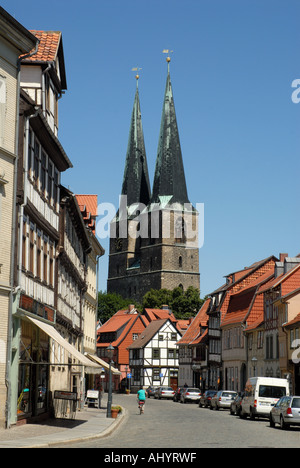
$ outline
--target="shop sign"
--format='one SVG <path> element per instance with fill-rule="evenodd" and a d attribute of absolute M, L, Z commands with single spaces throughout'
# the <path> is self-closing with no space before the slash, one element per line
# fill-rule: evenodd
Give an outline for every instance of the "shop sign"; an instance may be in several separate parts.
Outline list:
<path fill-rule="evenodd" d="M 21 294 L 19 306 L 20 308 L 37 316 L 49 321 L 50 322 L 55 323 L 55 310 L 26 295 L 22 294 Z"/>

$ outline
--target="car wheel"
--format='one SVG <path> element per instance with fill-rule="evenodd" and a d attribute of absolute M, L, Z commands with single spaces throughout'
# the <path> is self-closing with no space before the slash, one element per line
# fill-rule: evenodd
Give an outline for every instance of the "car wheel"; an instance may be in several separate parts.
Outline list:
<path fill-rule="evenodd" d="M 283 417 L 281 415 L 280 422 L 280 426 L 282 430 L 285 430 L 287 427 L 285 422 L 284 421 Z"/>
<path fill-rule="evenodd" d="M 270 427 L 274 428 L 275 427 L 275 423 L 273 419 L 272 414 L 270 414 Z"/>

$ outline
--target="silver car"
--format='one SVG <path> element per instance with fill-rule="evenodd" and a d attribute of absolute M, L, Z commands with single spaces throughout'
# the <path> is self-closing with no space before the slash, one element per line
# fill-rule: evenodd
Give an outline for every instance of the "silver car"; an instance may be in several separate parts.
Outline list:
<path fill-rule="evenodd" d="M 231 409 L 230 408 L 231 404 L 234 399 L 237 395 L 237 392 L 228 390 L 222 390 L 224 391 L 219 391 L 211 400 L 210 407 L 211 411 L 213 409 L 219 410 L 221 408 Z"/>
<path fill-rule="evenodd" d="M 159 387 L 155 393 L 155 398 L 158 399 L 164 398 L 168 399 L 173 399 L 174 394 L 175 394 L 174 390 L 170 387 L 162 386 L 163 387 Z"/>
<path fill-rule="evenodd" d="M 188 387 L 190 388 L 185 388 L 181 394 L 180 398 L 180 402 L 182 403 L 186 403 L 188 401 L 194 402 L 198 403 L 200 399 L 201 395 L 201 392 L 199 388 L 192 388 Z"/>
<path fill-rule="evenodd" d="M 270 426 L 274 428 L 276 423 L 280 424 L 281 429 L 285 429 L 291 426 L 300 426 L 300 396 L 283 396 L 272 409 L 270 415 Z"/>

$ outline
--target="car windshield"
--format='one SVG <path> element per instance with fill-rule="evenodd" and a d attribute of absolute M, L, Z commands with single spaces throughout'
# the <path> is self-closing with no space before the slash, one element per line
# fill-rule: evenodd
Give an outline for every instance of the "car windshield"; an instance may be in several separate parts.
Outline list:
<path fill-rule="evenodd" d="M 292 404 L 292 408 L 300 408 L 300 398 L 293 398 Z"/>
<path fill-rule="evenodd" d="M 259 397 L 270 398 L 280 398 L 284 396 L 286 396 L 286 388 L 284 387 L 273 386 L 265 385 L 260 385 L 259 388 Z"/>
<path fill-rule="evenodd" d="M 234 392 L 224 392 L 223 391 L 222 396 L 226 397 L 230 397 L 234 398 L 236 395 L 236 393 Z"/>

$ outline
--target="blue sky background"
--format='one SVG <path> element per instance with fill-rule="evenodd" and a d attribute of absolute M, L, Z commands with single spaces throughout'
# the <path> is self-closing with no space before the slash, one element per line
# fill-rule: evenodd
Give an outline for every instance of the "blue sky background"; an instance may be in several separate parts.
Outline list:
<path fill-rule="evenodd" d="M 292 102 L 292 81 L 300 78 L 299 54 L 300 36 L 300 0 L 85 0 L 58 0 L 46 1 L 2 0 L 1 5 L 27 29 L 62 30 L 68 89 L 59 104 L 60 119 L 59 138 L 74 167 L 63 175 L 62 182 L 74 192 L 98 194 L 98 202 L 109 202 L 117 205 L 122 182 L 135 87 L 133 67 L 141 67 L 139 86 L 143 126 L 151 183 L 153 179 L 167 69 L 163 49 L 172 48 L 171 77 L 190 202 L 205 204 L 205 240 L 200 253 L 201 297 L 223 284 L 225 275 L 271 255 L 286 251 L 291 257 L 300 253 L 299 179 L 300 167 L 300 105 Z M 107 253 L 100 261 L 101 274 L 99 288 L 106 290 L 108 258 L 108 240 L 100 240 Z"/>

